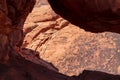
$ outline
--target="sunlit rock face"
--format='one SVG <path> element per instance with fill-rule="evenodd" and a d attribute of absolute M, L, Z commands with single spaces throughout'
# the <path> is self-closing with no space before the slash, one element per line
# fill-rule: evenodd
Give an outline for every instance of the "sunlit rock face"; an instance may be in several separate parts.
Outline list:
<path fill-rule="evenodd" d="M 68 76 L 61 74 L 55 70 L 53 71 L 54 66 L 49 66 L 51 65 L 41 59 L 35 58 L 38 56 L 30 56 L 34 54 L 31 53 L 36 53 L 36 50 L 34 50 L 23 48 L 21 50 L 19 49 L 23 41 L 23 34 L 22 27 L 25 20 L 29 12 L 31 12 L 32 8 L 34 4 L 34 0 L 1 0 L 0 3 L 0 12 L 1 10 L 0 17 L 0 21 L 1 19 L 0 26 L 0 70 L 0 80 L 96 80 L 94 79 L 101 80 L 120 80 L 120 76 L 118 75 L 113 75 L 97 71 L 90 71 L 86 70 L 82 72 L 79 76 Z M 43 40 L 41 41 L 42 45 L 47 42 L 47 40 L 52 39 L 50 34 L 54 34 L 52 33 L 60 30 L 63 29 L 61 33 L 63 34 L 64 30 L 63 28 L 69 25 L 69 22 L 65 21 L 67 20 L 64 20 L 57 15 L 53 13 L 50 8 L 43 7 L 43 10 L 49 11 L 46 13 L 47 12 L 42 12 L 44 15 L 44 13 L 48 15 L 46 17 L 45 14 L 43 19 L 40 15 L 38 19 L 31 19 L 37 23 L 31 23 L 30 25 L 34 25 L 33 27 L 31 29 L 30 27 L 24 28 L 25 33 L 26 35 L 29 31 L 26 30 L 30 30 L 36 28 L 37 31 L 35 31 L 33 32 L 38 34 L 34 35 L 33 33 L 33 39 L 36 39 L 42 32 L 46 34 L 43 37 L 39 36 Z M 60 44 L 65 44 L 64 40 L 65 42 L 68 39 L 64 37 L 59 36 L 62 38 L 57 37 L 60 38 L 58 40 Z M 43 23 L 42 28 L 38 27 L 39 24 L 41 26 L 40 21 L 44 22 Z M 35 61 L 31 62 L 25 59 L 31 59 L 31 61 L 33 60 Z M 65 36 L 69 36 L 67 34 L 70 32 L 64 32 L 67 33 Z M 74 30 L 78 30 L 78 28 L 74 27 L 75 28 Z M 36 64 L 32 62 L 37 61 L 37 64 Z M 21 56 L 17 52 L 22 53 Z M 69 31 L 72 32 L 73 30 L 73 28 Z M 46 24 L 47 23 L 43 21 L 48 21 L 48 23 Z M 65 29 L 69 30 L 69 27 Z M 24 54 L 28 55 L 26 56 L 22 55 Z M 76 31 L 72 33 L 75 33 L 76 35 Z M 68 61 L 71 61 L 69 58 Z M 34 24 L 39 23 L 36 25 L 35 25 Z M 62 39 L 62 41 L 59 40 L 60 39 Z M 24 50 L 25 52 L 21 51 Z M 41 45 L 37 45 L 40 46 L 42 46 Z M 75 51 L 72 49 L 71 49 L 71 50 Z M 61 69 L 65 70 L 62 68 L 61 68 Z M 50 15 L 49 13 L 50 10 Z M 60 34 L 59 32 L 58 35 Z M 44 40 L 45 38 L 45 42 Z"/>
<path fill-rule="evenodd" d="M 46 0 L 36 0 L 36 5 L 35 6 L 39 7 L 43 5 L 47 5 L 48 3 L 48 1 Z"/>
<path fill-rule="evenodd" d="M 54 12 L 50 7 L 50 5 L 43 5 L 39 7 L 34 7 L 33 11 L 30 14 L 26 20 L 25 24 L 24 25 L 24 34 L 26 34 L 25 39 L 24 37 L 24 42 L 23 46 L 27 48 L 37 52 L 38 53 L 34 53 L 40 58 L 43 59 L 48 62 L 52 63 L 61 73 L 71 76 L 72 75 L 77 75 L 85 69 L 92 70 L 94 70 L 106 72 L 114 74 L 119 74 L 120 72 L 120 53 L 120 42 L 119 44 L 120 38 L 120 34 L 113 33 L 109 32 L 97 33 L 93 33 L 85 31 L 77 26 L 73 25 L 66 20 L 62 18 L 58 15 L 54 13 Z M 34 61 L 38 62 L 39 61 L 35 59 L 37 58 L 31 58 L 31 53 L 29 52 L 24 54 L 28 55 L 25 57 L 28 58 Z"/>
<path fill-rule="evenodd" d="M 72 23 L 86 30 L 86 31 L 97 32 L 102 32 L 106 31 L 115 32 L 119 33 L 120 31 L 120 2 L 119 0 L 91 0 L 93 1 L 86 0 L 88 1 L 84 0 L 76 0 L 72 1 L 68 0 L 58 0 L 60 1 L 54 0 L 48 0 L 51 5 L 51 6 L 55 12 Z"/>

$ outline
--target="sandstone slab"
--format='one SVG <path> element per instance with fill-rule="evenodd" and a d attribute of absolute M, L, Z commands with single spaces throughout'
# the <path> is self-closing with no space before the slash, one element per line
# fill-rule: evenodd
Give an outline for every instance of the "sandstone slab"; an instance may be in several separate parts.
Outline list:
<path fill-rule="evenodd" d="M 120 52 L 119 47 L 120 49 L 119 40 L 120 35 L 116 33 L 107 32 L 101 33 L 95 33 L 87 32 L 74 25 L 71 24 L 67 21 L 63 19 L 58 16 L 55 16 L 54 20 L 53 21 L 53 17 L 47 21 L 43 21 L 39 22 L 31 21 L 32 22 L 38 25 L 38 26 L 28 33 L 27 34 L 24 40 L 25 47 L 33 50 L 37 51 L 39 56 L 39 57 L 48 62 L 52 63 L 59 71 L 60 72 L 67 75 L 77 75 L 83 71 L 84 69 L 95 70 L 111 73 L 116 74 L 120 74 L 119 71 L 120 63 L 119 58 L 120 60 Z M 36 14 L 33 10 L 33 13 L 30 14 L 32 15 Z M 39 11 L 37 14 L 39 14 L 43 13 Z M 57 14 L 54 13 L 54 15 L 52 14 L 49 15 L 53 16 Z M 37 15 L 43 17 L 45 14 L 43 15 Z M 41 7 L 37 8 L 39 9 L 40 8 L 41 10 Z M 50 8 L 49 5 L 48 8 Z M 28 19 L 30 17 L 29 15 Z"/>

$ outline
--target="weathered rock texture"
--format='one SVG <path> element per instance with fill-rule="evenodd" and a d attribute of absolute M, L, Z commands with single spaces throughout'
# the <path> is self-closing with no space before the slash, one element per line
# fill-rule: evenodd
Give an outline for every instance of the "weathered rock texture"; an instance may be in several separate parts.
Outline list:
<path fill-rule="evenodd" d="M 50 18 L 41 19 L 42 22 L 48 21 L 49 25 L 48 24 L 44 24 L 44 29 L 37 26 L 39 22 L 40 21 L 35 19 L 36 22 L 28 24 L 32 26 L 29 26 L 24 28 L 24 32 L 25 32 L 23 35 L 23 24 L 29 12 L 31 12 L 32 9 L 35 2 L 34 0 L 1 0 L 0 3 L 0 80 L 120 80 L 120 76 L 118 75 L 113 75 L 101 72 L 95 71 L 86 71 L 86 70 L 78 76 L 68 76 L 61 74 L 57 72 L 54 66 L 52 66 L 46 62 L 41 59 L 38 59 L 37 54 L 37 52 L 38 48 L 36 48 L 36 51 L 25 48 L 20 48 L 22 44 L 23 40 L 24 34 L 28 34 L 32 29 L 32 31 L 37 28 L 38 29 L 32 37 L 33 37 L 28 43 L 33 41 L 33 40 L 37 38 L 37 37 L 40 33 L 40 31 L 44 32 L 48 31 L 48 34 L 46 33 L 47 35 L 52 33 L 51 29 L 50 31 L 50 33 L 48 29 L 54 28 L 52 29 L 56 30 L 60 30 L 66 26 L 67 24 L 68 26 L 68 22 L 61 19 L 56 15 L 48 17 Z M 42 45 L 49 39 L 45 38 L 45 40 L 44 42 L 44 37 L 38 47 Z M 23 45 L 26 46 L 28 46 L 28 44 Z M 27 60 L 31 60 L 33 62 L 31 62 Z M 56 22 L 55 20 L 57 19 L 58 21 Z M 46 29 L 46 26 L 50 26 L 48 27 Z M 59 26 L 54 26 L 54 25 L 58 25 Z M 51 12 L 50 14 L 53 12 L 51 11 L 49 12 Z M 49 10 L 50 9 L 46 10 L 49 11 Z M 59 23 L 60 21 L 61 25 Z M 35 24 L 34 26 L 32 25 Z"/>
<path fill-rule="evenodd" d="M 23 30 L 22 30 L 24 22 L 29 12 L 31 12 L 32 9 L 34 5 L 35 1 L 33 0 L 20 0 L 22 1 L 16 0 L 1 0 L 0 3 L 0 62 L 5 62 L 9 59 L 9 55 L 11 55 L 17 52 L 14 51 L 17 51 L 22 44 L 23 40 Z"/>
<path fill-rule="evenodd" d="M 67 75 L 77 75 L 85 69 L 102 71 L 105 72 L 117 74 L 120 74 L 120 49 L 119 51 L 120 46 L 119 42 L 120 38 L 119 39 L 120 35 L 119 34 L 107 32 L 103 33 L 95 34 L 96 33 L 87 32 L 74 25 L 71 24 L 67 21 L 63 19 L 54 13 L 51 9 L 49 5 L 45 5 L 40 7 L 35 7 L 32 12 L 28 17 L 24 26 L 24 31 L 26 35 L 24 41 L 24 47 L 37 51 L 36 56 L 40 55 L 39 56 L 39 57 L 53 64 L 59 71 L 60 72 Z"/>
<path fill-rule="evenodd" d="M 47 5 L 48 4 L 47 0 L 36 0 L 36 5 L 35 6 L 39 7 L 43 5 Z"/>
<path fill-rule="evenodd" d="M 62 80 L 67 79 L 65 80 L 69 80 L 73 79 L 69 77 L 58 73 L 53 71 L 50 71 L 51 67 L 50 69 L 44 68 L 46 67 L 41 66 L 42 64 L 46 65 L 47 64 L 48 66 L 47 62 L 43 61 L 43 60 L 40 62 L 39 63 L 40 59 L 37 59 L 39 64 L 39 65 L 32 62 L 30 62 L 25 59 L 21 57 L 22 55 L 27 49 L 23 49 L 21 50 L 20 48 L 22 44 L 24 35 L 23 34 L 23 25 L 26 18 L 28 14 L 29 13 L 30 13 L 35 3 L 35 1 L 33 0 L 1 0 L 0 3 L 0 80 L 41 80 L 60 80 L 58 79 Z M 28 56 L 30 57 L 36 59 L 35 56 Z M 31 53 L 35 53 L 36 52 L 31 50 L 30 54 Z M 20 55 L 19 53 L 21 53 L 21 56 Z M 27 55 L 27 52 L 26 53 Z"/>
<path fill-rule="evenodd" d="M 86 71 L 86 70 L 78 76 L 70 76 L 72 77 L 66 76 L 65 75 L 49 70 L 46 68 L 40 65 L 35 64 L 28 61 L 19 56 L 19 57 L 12 59 L 14 58 L 11 58 L 9 66 L 8 65 L 0 64 L 0 80 L 120 80 L 120 76 L 118 75 L 113 75 L 101 72 L 95 71 Z"/>

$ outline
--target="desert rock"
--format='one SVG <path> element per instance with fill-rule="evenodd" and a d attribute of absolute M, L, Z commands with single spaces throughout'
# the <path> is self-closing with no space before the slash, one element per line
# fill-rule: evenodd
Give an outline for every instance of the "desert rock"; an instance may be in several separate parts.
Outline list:
<path fill-rule="evenodd" d="M 32 31 L 27 33 L 25 37 L 23 47 L 34 50 L 39 53 L 35 54 L 40 56 L 39 57 L 46 61 L 51 63 L 62 73 L 70 76 L 73 75 L 77 75 L 85 69 L 92 70 L 96 70 L 111 73 L 115 74 L 119 74 L 119 68 L 118 68 L 120 64 L 119 59 L 119 47 L 120 47 L 119 43 L 119 39 L 120 35 L 116 33 L 107 32 L 99 33 L 93 33 L 86 31 L 85 31 L 74 25 L 73 25 L 66 20 L 55 14 L 52 10 L 49 5 L 43 5 L 42 7 L 38 7 L 33 10 L 33 14 L 32 12 L 31 15 L 36 15 L 36 11 L 38 15 L 45 12 L 38 11 L 44 8 L 46 9 L 48 9 L 44 11 L 47 13 L 47 11 L 49 12 L 49 16 L 53 16 L 50 19 L 48 16 L 48 19 L 46 20 L 41 20 L 47 17 L 43 17 L 41 16 L 45 16 L 47 14 L 37 16 L 35 17 L 40 17 L 40 16 L 43 18 L 38 20 L 40 20 L 41 21 L 32 21 L 31 19 L 31 22 L 38 25 Z M 28 19 L 30 18 L 33 16 L 29 16 Z"/>

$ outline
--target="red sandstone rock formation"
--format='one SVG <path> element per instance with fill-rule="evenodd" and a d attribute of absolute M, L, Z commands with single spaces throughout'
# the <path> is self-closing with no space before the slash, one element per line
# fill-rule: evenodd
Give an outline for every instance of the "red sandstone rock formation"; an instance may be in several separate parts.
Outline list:
<path fill-rule="evenodd" d="M 28 54 L 27 51 L 31 51 L 28 53 L 36 53 L 36 51 L 29 50 L 24 48 L 21 51 L 20 48 L 23 41 L 23 32 L 22 27 L 23 29 L 23 24 L 29 12 L 31 12 L 32 9 L 35 2 L 34 0 L 1 0 L 0 3 L 0 80 L 80 80 L 78 79 L 83 80 L 104 80 L 119 80 L 120 78 L 120 76 L 118 75 L 113 75 L 105 73 L 94 71 L 85 71 L 81 74 L 78 76 L 66 76 L 57 72 L 54 71 L 49 69 L 44 66 L 42 66 L 42 64 L 46 65 L 45 60 L 43 63 L 39 63 L 38 57 L 36 60 L 35 55 L 34 58 L 37 62 L 38 59 L 38 63 L 36 64 L 34 63 L 27 60 L 25 60 L 33 57 L 33 56 L 24 56 L 24 54 Z M 47 29 L 44 29 L 40 31 L 44 31 L 43 32 Z M 59 27 L 55 28 L 58 29 L 59 29 Z M 21 55 L 19 54 L 20 52 L 21 54 Z M 34 59 L 30 60 L 32 61 Z M 24 57 L 26 58 L 23 58 Z"/>
<path fill-rule="evenodd" d="M 33 11 L 32 12 L 28 17 L 25 23 L 24 27 L 24 31 L 26 35 L 23 43 L 26 48 L 36 51 L 38 53 L 33 53 L 42 59 L 53 64 L 61 73 L 71 76 L 73 75 L 77 75 L 85 69 L 95 70 L 102 71 L 114 74 L 119 74 L 120 72 L 120 67 L 119 56 L 120 49 L 119 51 L 120 43 L 119 45 L 120 36 L 119 34 L 104 32 L 106 33 L 100 33 L 98 34 L 87 32 L 74 25 L 71 24 L 67 21 L 55 14 L 52 10 L 49 5 L 44 5 L 40 7 L 34 7 Z M 26 53 L 26 58 L 28 55 L 29 61 L 30 59 L 31 53 Z M 38 63 L 35 58 L 32 58 L 31 61 Z"/>
<path fill-rule="evenodd" d="M 85 29 L 86 31 L 97 32 L 102 32 L 107 31 L 120 33 L 120 1 L 118 0 L 91 0 L 93 1 L 86 0 L 88 1 L 84 0 L 76 0 L 72 1 L 66 0 L 58 0 L 60 1 L 54 0 L 48 0 L 51 5 L 51 6 L 55 12 L 72 23 L 80 27 L 81 28 Z"/>
<path fill-rule="evenodd" d="M 3 62 L 9 59 L 9 55 L 11 55 L 17 52 L 14 51 L 17 50 L 15 51 L 19 50 L 20 46 L 22 45 L 23 39 L 23 30 L 22 30 L 24 22 L 27 16 L 32 9 L 35 3 L 35 0 L 20 0 L 22 1 L 16 0 L 1 0 L 0 3 L 0 62 Z"/>

